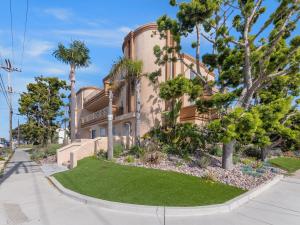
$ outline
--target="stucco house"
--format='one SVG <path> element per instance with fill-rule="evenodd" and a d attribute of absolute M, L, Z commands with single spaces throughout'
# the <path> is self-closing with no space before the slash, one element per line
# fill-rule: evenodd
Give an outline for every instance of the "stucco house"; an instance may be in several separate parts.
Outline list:
<path fill-rule="evenodd" d="M 168 45 L 174 45 L 171 35 L 168 35 L 166 40 L 160 38 L 158 34 L 156 36 L 157 26 L 154 22 L 140 27 L 128 34 L 124 39 L 122 48 L 124 56 L 134 60 L 141 60 L 143 63 L 143 74 L 150 73 L 160 68 L 162 72 L 158 83 L 174 78 L 179 73 L 190 79 L 194 78 L 194 73 L 180 61 L 169 63 L 164 66 L 159 66 L 155 64 L 155 57 L 153 53 L 153 49 L 155 45 L 163 46 Z M 108 94 L 109 77 L 103 78 L 103 88 L 91 87 L 83 87 L 77 92 L 76 125 L 76 139 L 87 139 L 107 136 Z M 114 93 L 113 102 L 113 135 L 117 137 L 123 138 L 122 142 L 132 141 L 135 131 L 135 96 L 134 85 L 130 83 L 126 83 L 117 93 Z M 162 112 L 166 110 L 168 106 L 158 95 L 158 86 L 153 84 L 147 77 L 142 77 L 141 82 L 141 135 L 145 134 L 154 126 L 159 124 L 162 120 Z M 200 125 L 212 118 L 212 114 L 201 114 L 197 113 L 195 105 L 189 101 L 188 97 L 182 97 L 183 105 L 180 115 L 180 122 L 192 122 Z M 202 74 L 206 75 L 208 80 L 215 80 L 214 74 L 208 71 L 203 64 L 201 66 Z M 195 58 L 185 54 L 184 59 L 187 64 L 195 63 Z"/>

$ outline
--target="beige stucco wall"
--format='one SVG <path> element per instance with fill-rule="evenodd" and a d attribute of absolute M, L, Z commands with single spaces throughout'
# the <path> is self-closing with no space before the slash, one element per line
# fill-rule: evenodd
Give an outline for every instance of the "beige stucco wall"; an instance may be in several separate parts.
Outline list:
<path fill-rule="evenodd" d="M 79 90 L 76 95 L 76 107 L 75 116 L 76 120 L 75 121 L 75 125 L 76 129 L 75 130 L 76 138 L 79 139 L 85 138 L 89 138 L 89 135 L 86 129 L 81 129 L 81 118 L 92 113 L 83 107 L 84 101 L 85 98 L 94 92 L 99 92 L 100 89 L 98 89 L 95 87 L 86 87 L 84 88 Z"/>
<path fill-rule="evenodd" d="M 161 121 L 161 113 L 165 107 L 165 103 L 158 96 L 158 87 L 151 82 L 146 76 L 141 79 L 141 135 L 142 135 L 149 131 L 153 126 L 158 125 Z M 162 46 L 165 44 L 165 40 L 161 40 L 158 35 L 153 35 L 153 30 L 147 30 L 137 36 L 134 40 L 134 59 L 143 61 L 143 73 L 145 74 L 153 72 L 161 68 L 155 64 L 155 57 L 153 53 L 153 49 L 156 44 Z M 163 82 L 165 77 L 165 71 L 164 67 L 161 67 L 162 71 L 162 75 L 159 78 L 159 82 Z"/>

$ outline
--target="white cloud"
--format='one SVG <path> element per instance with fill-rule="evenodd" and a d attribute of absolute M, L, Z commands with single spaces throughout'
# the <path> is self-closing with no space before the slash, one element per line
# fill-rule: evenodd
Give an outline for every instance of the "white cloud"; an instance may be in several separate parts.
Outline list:
<path fill-rule="evenodd" d="M 125 27 L 120 27 L 119 30 L 124 33 L 126 34 L 130 32 L 132 29 L 128 27 L 123 26 Z"/>
<path fill-rule="evenodd" d="M 30 40 L 27 45 L 26 48 L 26 55 L 33 57 L 38 57 L 44 54 L 49 52 L 54 46 L 51 42 L 38 40 Z"/>
<path fill-rule="evenodd" d="M 0 55 L 3 59 L 4 56 L 6 58 L 11 57 L 11 49 L 6 47 L 0 46 Z"/>
<path fill-rule="evenodd" d="M 59 35 L 59 36 L 67 38 L 67 40 L 76 38 L 83 39 L 87 42 L 96 45 L 109 46 L 118 47 L 122 44 L 124 37 L 131 29 L 127 27 L 117 27 L 119 28 L 107 29 L 74 29 L 56 30 L 52 31 L 53 35 Z"/>
<path fill-rule="evenodd" d="M 59 20 L 64 21 L 68 21 L 73 15 L 72 11 L 68 10 L 69 9 L 59 8 L 48 8 L 44 10 L 45 13 L 54 17 Z"/>

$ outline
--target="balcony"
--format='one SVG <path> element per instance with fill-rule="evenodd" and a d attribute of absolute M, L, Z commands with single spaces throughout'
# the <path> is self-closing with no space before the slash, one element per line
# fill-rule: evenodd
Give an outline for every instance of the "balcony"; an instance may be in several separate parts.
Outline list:
<path fill-rule="evenodd" d="M 108 107 L 106 107 L 100 110 L 90 114 L 82 118 L 81 119 L 81 126 L 83 127 L 88 126 L 99 123 L 107 121 L 108 111 Z M 113 114 L 115 114 L 117 106 L 113 106 L 112 110 L 113 112 Z"/>
<path fill-rule="evenodd" d="M 206 113 L 200 113 L 197 111 L 197 107 L 195 105 L 191 105 L 191 106 L 184 107 L 181 109 L 180 116 L 180 121 L 183 122 L 188 122 L 201 123 L 209 121 L 218 118 L 218 115 L 216 111 L 212 110 L 210 110 Z"/>
<path fill-rule="evenodd" d="M 90 100 L 95 96 L 101 92 L 101 90 L 96 90 L 94 91 L 84 98 L 84 102 L 88 102 Z"/>
<path fill-rule="evenodd" d="M 108 101 L 109 101 L 108 97 L 108 93 L 104 90 L 100 90 L 102 91 L 96 91 L 92 93 L 85 98 L 84 97 L 84 102 L 83 104 L 85 109 L 89 110 L 90 111 L 96 111 L 102 109 L 103 109 L 108 106 Z"/>

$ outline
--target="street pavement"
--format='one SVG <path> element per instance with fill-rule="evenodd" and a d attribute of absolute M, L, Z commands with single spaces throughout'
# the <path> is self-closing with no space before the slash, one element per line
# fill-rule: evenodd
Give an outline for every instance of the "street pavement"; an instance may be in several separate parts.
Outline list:
<path fill-rule="evenodd" d="M 39 165 L 31 161 L 27 152 L 21 149 L 17 149 L 5 171 L 4 177 L 0 178 L 0 225 L 16 224 L 33 225 L 161 225 L 165 224 L 170 225 L 222 225 L 226 224 L 231 225 L 300 225 L 300 176 L 299 172 L 296 176 L 285 178 L 277 184 L 242 206 L 229 213 L 223 213 L 206 216 L 184 217 L 163 218 L 159 216 L 148 216 L 135 213 L 126 213 L 100 208 L 96 206 L 90 206 L 67 197 L 62 194 L 52 186 L 46 178 Z"/>

